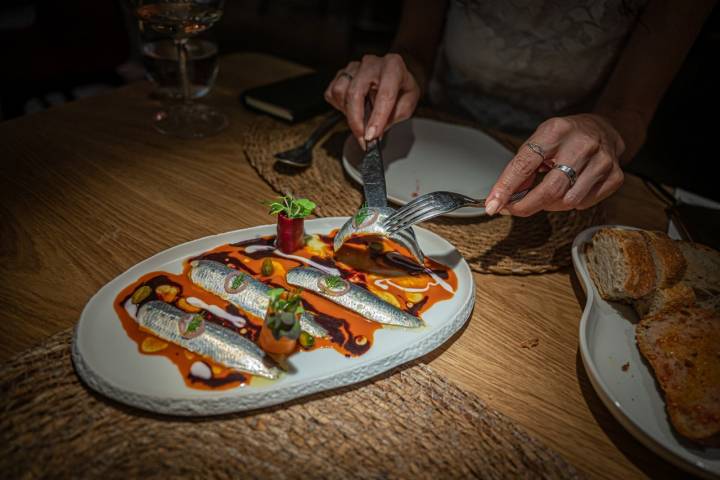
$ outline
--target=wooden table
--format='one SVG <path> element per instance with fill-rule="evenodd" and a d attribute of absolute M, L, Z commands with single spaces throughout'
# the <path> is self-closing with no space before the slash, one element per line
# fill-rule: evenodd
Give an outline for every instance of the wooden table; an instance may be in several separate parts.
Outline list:
<path fill-rule="evenodd" d="M 76 322 L 85 303 L 104 284 L 134 264 L 171 246 L 207 235 L 272 222 L 258 200 L 273 197 L 273 192 L 245 161 L 238 137 L 255 116 L 241 107 L 236 97 L 242 89 L 302 72 L 304 68 L 276 58 L 254 54 L 225 56 L 219 81 L 209 101 L 221 107 L 231 118 L 231 127 L 217 137 L 200 140 L 179 140 L 156 134 L 149 122 L 156 105 L 148 97 L 150 85 L 142 83 L 0 124 L 0 224 L 1 260 L 0 309 L 4 323 L 0 357 L 2 361 Z M 679 472 L 634 440 L 611 416 L 592 389 L 579 357 L 577 337 L 584 296 L 574 273 L 568 270 L 553 274 L 519 277 L 476 274 L 477 298 L 472 320 L 455 342 L 424 360 L 465 389 L 475 392 L 492 407 L 508 415 L 590 475 L 599 478 L 678 476 Z M 665 218 L 659 201 L 635 177 L 629 177 L 621 190 L 608 202 L 609 222 L 648 228 L 665 228 Z M 540 341 L 536 348 L 520 348 L 523 341 L 536 336 Z"/>

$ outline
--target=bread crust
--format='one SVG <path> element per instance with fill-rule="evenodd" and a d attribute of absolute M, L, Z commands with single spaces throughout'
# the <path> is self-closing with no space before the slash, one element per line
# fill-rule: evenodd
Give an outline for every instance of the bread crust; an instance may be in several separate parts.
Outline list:
<path fill-rule="evenodd" d="M 657 381 L 665 394 L 667 410 L 672 424 L 681 435 L 704 444 L 714 443 L 720 430 L 720 363 L 717 358 L 720 341 L 720 317 L 716 311 L 698 308 L 675 308 L 643 319 L 636 327 L 636 342 L 641 352 L 653 368 Z"/>
<path fill-rule="evenodd" d="M 667 288 L 672 286 L 681 280 L 686 270 L 687 264 L 685 257 L 676 242 L 669 238 L 668 234 L 658 231 L 641 231 L 651 253 L 654 263 L 656 271 L 656 286 L 659 288 Z"/>
<path fill-rule="evenodd" d="M 667 288 L 655 289 L 649 294 L 637 300 L 633 304 L 638 315 L 643 318 L 649 315 L 653 315 L 665 310 L 680 307 L 690 307 L 694 305 L 696 298 L 693 289 L 688 285 L 682 282 L 679 282 L 672 286 Z"/>
<path fill-rule="evenodd" d="M 631 299 L 638 299 L 650 293 L 655 286 L 656 278 L 655 268 L 651 253 L 648 248 L 643 236 L 639 231 L 623 230 L 611 230 L 610 234 L 617 237 L 622 250 L 625 261 L 627 265 L 627 274 L 624 285 L 624 289 L 627 296 Z"/>

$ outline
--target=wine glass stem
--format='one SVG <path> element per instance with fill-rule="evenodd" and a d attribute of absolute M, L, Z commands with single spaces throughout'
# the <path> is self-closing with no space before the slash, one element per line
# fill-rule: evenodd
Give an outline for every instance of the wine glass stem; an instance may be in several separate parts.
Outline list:
<path fill-rule="evenodd" d="M 175 39 L 175 44 L 177 51 L 179 66 L 179 70 L 182 94 L 184 103 L 191 103 L 191 97 L 190 82 L 188 74 L 188 57 L 187 38 L 182 38 L 178 39 Z"/>

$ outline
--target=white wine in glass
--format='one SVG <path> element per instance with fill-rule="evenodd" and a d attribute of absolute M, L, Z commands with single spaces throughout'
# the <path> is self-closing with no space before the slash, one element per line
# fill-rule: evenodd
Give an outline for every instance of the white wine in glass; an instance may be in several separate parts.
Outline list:
<path fill-rule="evenodd" d="M 179 75 L 181 83 L 182 102 L 156 113 L 154 120 L 154 127 L 162 133 L 185 138 L 205 137 L 218 133 L 228 125 L 227 117 L 215 109 L 206 105 L 194 103 L 192 99 L 191 85 L 187 70 L 188 58 L 187 42 L 189 38 L 208 29 L 222 17 L 224 0 L 149 1 L 135 0 L 135 15 L 142 21 L 145 28 L 150 28 L 157 32 L 169 35 L 175 44 L 179 66 Z"/>

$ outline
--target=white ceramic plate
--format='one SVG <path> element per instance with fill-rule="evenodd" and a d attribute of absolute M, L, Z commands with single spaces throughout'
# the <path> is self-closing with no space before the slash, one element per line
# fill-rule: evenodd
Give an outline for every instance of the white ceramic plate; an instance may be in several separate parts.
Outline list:
<path fill-rule="evenodd" d="M 472 128 L 420 118 L 413 118 L 392 127 L 383 140 L 383 157 L 385 165 L 388 199 L 402 206 L 417 196 L 434 191 L 453 191 L 476 198 L 485 198 L 507 163 L 512 159 L 513 153 L 485 133 Z M 363 154 L 355 139 L 350 135 L 345 142 L 343 152 L 343 166 L 351 178 L 362 184 L 359 168 Z M 446 215 L 456 217 L 472 217 L 486 214 L 483 208 L 462 208 Z"/>
<path fill-rule="evenodd" d="M 118 292 L 144 274 L 155 271 L 182 272 L 182 261 L 215 247 L 275 233 L 275 225 L 267 225 L 203 238 L 168 249 L 134 266 L 105 285 L 91 299 L 83 310 L 74 335 L 72 355 L 78 374 L 93 389 L 123 403 L 160 413 L 183 415 L 212 415 L 270 406 L 302 396 L 362 381 L 428 353 L 441 345 L 463 326 L 474 305 L 474 280 L 468 265 L 452 245 L 437 235 L 421 228 L 416 229 L 419 244 L 427 256 L 453 268 L 458 278 L 458 290 L 452 299 L 438 303 L 422 314 L 427 326 L 418 329 L 384 328 L 375 332 L 375 343 L 368 352 L 358 358 L 347 358 L 331 349 L 321 349 L 310 352 L 299 352 L 290 359 L 297 373 L 289 374 L 274 382 L 259 382 L 258 386 L 250 385 L 223 391 L 204 391 L 187 387 L 176 367 L 167 358 L 140 354 L 136 344 L 127 336 L 112 306 Z M 336 217 L 306 221 L 307 233 L 326 233 L 343 225 L 347 218 Z"/>
<path fill-rule="evenodd" d="M 626 305 L 607 302 L 601 298 L 588 273 L 584 248 L 597 230 L 606 226 L 590 227 L 578 235 L 572 246 L 572 256 L 575 269 L 586 293 L 587 299 L 580 324 L 579 347 L 585 368 L 596 392 L 613 415 L 630 433 L 649 448 L 669 461 L 689 471 L 707 477 L 720 477 L 720 448 L 702 448 L 682 438 L 673 430 L 666 413 L 663 396 L 655 381 L 651 368 L 644 360 L 635 343 L 635 325 L 638 319 L 632 308 Z M 625 364 L 629 365 L 627 371 L 622 371 Z M 612 226 L 618 228 L 632 228 Z"/>

